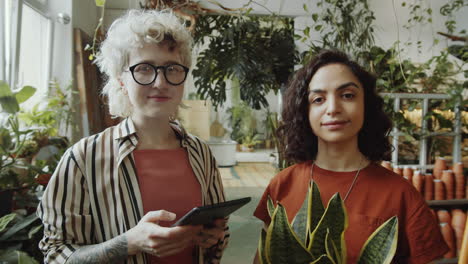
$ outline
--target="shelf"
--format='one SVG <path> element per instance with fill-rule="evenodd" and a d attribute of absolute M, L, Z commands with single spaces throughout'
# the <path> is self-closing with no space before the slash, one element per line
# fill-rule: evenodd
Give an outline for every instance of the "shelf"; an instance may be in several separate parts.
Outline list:
<path fill-rule="evenodd" d="M 427 201 L 429 207 L 434 208 L 448 208 L 446 207 L 455 208 L 459 208 L 468 209 L 468 199 L 454 199 L 452 200 L 435 200 Z"/>
<path fill-rule="evenodd" d="M 439 264 L 449 264 L 454 263 L 454 264 L 458 263 L 458 258 L 452 258 L 448 259 L 441 259 L 434 261 L 434 263 Z"/>

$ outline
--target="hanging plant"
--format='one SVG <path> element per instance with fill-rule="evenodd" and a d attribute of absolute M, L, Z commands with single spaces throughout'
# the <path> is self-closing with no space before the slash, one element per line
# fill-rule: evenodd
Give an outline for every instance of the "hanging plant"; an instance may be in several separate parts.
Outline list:
<path fill-rule="evenodd" d="M 294 29 L 292 19 L 276 17 L 222 16 L 200 16 L 195 30 L 195 43 L 201 47 L 206 43 L 207 47 L 198 54 L 196 67 L 193 71 L 198 94 L 204 99 L 210 99 L 215 109 L 226 101 L 226 81 L 230 79 L 237 79 L 240 84 L 240 98 L 254 109 L 258 109 L 269 106 L 265 96 L 271 91 L 277 92 L 282 84 L 286 83 L 293 70 L 296 59 L 296 55 L 293 34 Z"/>
<path fill-rule="evenodd" d="M 312 26 L 307 26 L 302 30 L 303 36 L 297 36 L 298 39 L 309 45 L 309 49 L 304 55 L 306 61 L 320 50 L 324 48 L 335 48 L 345 52 L 354 56 L 360 61 L 362 52 L 367 51 L 374 45 L 374 27 L 373 23 L 375 19 L 374 13 L 371 9 L 367 0 L 319 0 L 317 3 L 317 12 L 311 14 L 313 21 Z M 313 30 L 320 35 L 320 40 L 316 41 L 311 41 L 311 36 Z M 304 4 L 304 10 L 309 13 L 309 8 Z"/>

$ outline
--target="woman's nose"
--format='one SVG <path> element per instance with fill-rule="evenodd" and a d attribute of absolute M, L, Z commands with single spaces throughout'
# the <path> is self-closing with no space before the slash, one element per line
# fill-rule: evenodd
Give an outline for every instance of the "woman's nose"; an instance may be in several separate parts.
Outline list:
<path fill-rule="evenodd" d="M 153 84 L 153 88 L 165 88 L 163 87 L 167 86 L 167 82 L 165 78 L 164 73 L 161 69 L 158 69 L 156 73 L 157 75 L 155 80 Z"/>
<path fill-rule="evenodd" d="M 341 106 L 339 101 L 337 98 L 331 97 L 333 98 L 329 98 L 327 102 L 327 115 L 329 115 L 333 116 L 341 112 Z"/>

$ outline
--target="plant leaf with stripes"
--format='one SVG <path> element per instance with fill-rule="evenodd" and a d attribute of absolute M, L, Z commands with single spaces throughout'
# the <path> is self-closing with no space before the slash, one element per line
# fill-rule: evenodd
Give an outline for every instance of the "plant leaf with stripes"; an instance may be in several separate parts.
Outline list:
<path fill-rule="evenodd" d="M 336 193 L 330 200 L 326 209 L 316 229 L 312 232 L 311 239 L 308 249 L 312 256 L 316 257 L 321 255 L 326 254 L 326 240 L 327 228 L 330 232 L 330 237 L 334 243 L 337 248 L 337 252 L 341 252 L 341 259 L 344 261 L 346 257 L 346 249 L 344 241 L 344 232 L 348 225 L 348 221 L 344 204 L 339 194 L 340 193 Z"/>
<path fill-rule="evenodd" d="M 310 226 L 310 219 L 309 208 L 310 208 L 309 204 L 311 201 L 311 188 L 308 188 L 308 191 L 301 207 L 293 220 L 292 225 L 292 227 L 294 231 L 299 238 L 303 245 L 306 246 L 309 238 L 309 235 L 310 231 L 308 227 Z"/>
<path fill-rule="evenodd" d="M 312 261 L 313 259 L 311 255 L 303 245 L 302 245 L 290 226 L 285 209 L 279 202 L 272 216 L 272 220 L 268 228 L 266 238 L 266 257 L 270 264 L 279 264 L 308 263 Z"/>
<path fill-rule="evenodd" d="M 260 235 L 258 250 L 259 254 L 259 258 L 260 264 L 269 264 L 269 263 L 266 257 L 266 250 L 265 246 L 266 236 L 266 232 L 262 227 L 261 233 L 261 237 Z"/>
<path fill-rule="evenodd" d="M 334 264 L 332 260 L 325 254 L 324 254 L 319 257 L 319 258 L 309 264 Z"/>
<path fill-rule="evenodd" d="M 324 214 L 325 211 L 318 186 L 313 180 L 310 187 L 311 191 L 311 196 L 310 198 L 313 202 L 309 203 L 309 207 L 308 210 L 310 214 L 308 218 L 310 219 L 308 223 L 309 224 L 309 228 L 308 229 L 310 233 L 315 230 L 320 220 Z"/>
<path fill-rule="evenodd" d="M 341 254 L 338 250 L 330 236 L 330 233 L 328 229 L 327 228 L 326 239 L 325 238 L 326 246 L 326 252 L 328 257 L 332 260 L 334 264 L 340 264 L 342 263 Z"/>
<path fill-rule="evenodd" d="M 360 264 L 372 263 L 381 264 L 390 264 L 396 251 L 398 236 L 398 219 L 395 215 L 383 224 L 369 237 L 361 250 L 360 256 L 357 263 Z"/>
<path fill-rule="evenodd" d="M 267 203 L 267 209 L 270 217 L 271 219 L 274 211 L 275 211 L 275 207 L 273 202 L 270 196 L 268 196 Z"/>

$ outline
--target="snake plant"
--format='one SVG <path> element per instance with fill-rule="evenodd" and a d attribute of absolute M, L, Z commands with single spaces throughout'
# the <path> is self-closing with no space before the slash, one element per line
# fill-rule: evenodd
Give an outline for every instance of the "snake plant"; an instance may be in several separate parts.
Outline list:
<path fill-rule="evenodd" d="M 312 181 L 302 206 L 291 224 L 289 224 L 285 208 L 278 202 L 276 208 L 270 197 L 268 200 L 268 211 L 272 220 L 267 230 L 263 230 L 259 241 L 260 263 L 265 264 L 292 264 L 317 263 L 342 264 L 346 263 L 346 247 L 344 237 L 345 230 L 348 226 L 348 220 L 344 202 L 337 192 L 330 200 L 326 209 L 324 208 L 317 185 Z M 398 230 L 398 217 L 393 216 L 379 227 L 368 239 L 361 250 L 357 263 L 362 264 L 368 263 L 379 264 L 390 264 L 396 251 Z"/>

